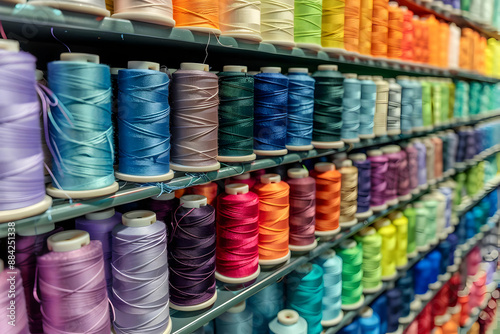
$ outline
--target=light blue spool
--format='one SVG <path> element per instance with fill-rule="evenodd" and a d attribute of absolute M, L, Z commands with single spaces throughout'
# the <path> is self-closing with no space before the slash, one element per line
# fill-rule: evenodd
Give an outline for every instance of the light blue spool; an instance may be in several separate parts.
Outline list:
<path fill-rule="evenodd" d="M 414 289 L 415 295 L 423 296 L 427 294 L 429 290 L 428 286 L 431 282 L 432 268 L 432 263 L 426 258 L 424 258 L 415 265 L 414 270 Z"/>
<path fill-rule="evenodd" d="M 445 227 L 447 231 L 447 233 L 451 233 L 453 228 L 452 229 L 451 222 L 452 208 L 453 190 L 450 188 L 446 187 L 442 187 L 438 189 L 446 198 L 445 218 L 446 224 L 445 222 Z"/>
<path fill-rule="evenodd" d="M 363 310 L 363 312 L 359 318 L 359 322 L 360 330 L 362 334 L 381 334 L 380 331 L 380 320 L 377 314 L 371 308 L 367 307 Z"/>
<path fill-rule="evenodd" d="M 288 75 L 289 80 L 288 93 L 288 107 L 287 126 L 286 147 L 288 150 L 299 151 L 309 150 L 313 149 L 313 145 L 311 145 L 313 130 L 314 98 L 315 80 L 309 76 L 307 68 L 290 68 Z"/>
<path fill-rule="evenodd" d="M 363 139 L 367 139 L 374 138 L 374 134 L 373 130 L 374 126 L 374 118 L 376 106 L 376 84 L 371 80 L 369 76 L 360 76 L 361 92 L 360 124 L 359 125 L 359 138 Z"/>
<path fill-rule="evenodd" d="M 307 323 L 305 319 L 299 316 L 297 312 L 293 310 L 286 309 L 279 312 L 276 318 L 272 320 L 269 324 L 269 334 L 308 334 L 308 327 Z M 264 331 L 260 333 L 265 333 Z"/>
<path fill-rule="evenodd" d="M 349 324 L 345 326 L 336 333 L 343 334 L 362 334 L 361 329 L 358 318 L 356 318 Z"/>
<path fill-rule="evenodd" d="M 423 122 L 422 107 L 422 85 L 420 81 L 416 80 L 411 80 L 410 83 L 413 87 L 414 98 L 413 102 L 412 123 L 412 127 L 413 131 L 420 131 L 424 130 Z"/>
<path fill-rule="evenodd" d="M 230 309 L 215 319 L 215 329 L 217 334 L 248 334 L 252 333 L 253 314 L 250 310 L 246 308 L 245 302 L 243 302 Z"/>
<path fill-rule="evenodd" d="M 268 286 L 247 300 L 247 305 L 252 311 L 254 315 L 253 324 L 253 334 L 265 333 L 268 329 L 268 324 L 273 318 L 277 316 L 278 312 L 284 308 L 284 285 L 282 281 Z"/>
<path fill-rule="evenodd" d="M 469 115 L 469 84 L 464 81 L 456 81 L 455 95 L 454 114 L 454 118 L 459 120 L 462 119 L 466 119 Z"/>
<path fill-rule="evenodd" d="M 414 97 L 414 86 L 408 77 L 403 76 L 397 78 L 397 83 L 402 87 L 401 96 L 401 133 L 411 133 L 413 125 L 412 122 L 413 117 Z"/>
<path fill-rule="evenodd" d="M 430 278 L 429 284 L 430 282 L 431 286 L 437 282 L 438 282 L 438 276 L 440 271 L 441 257 L 442 257 L 440 252 L 436 250 L 435 250 L 426 256 L 431 265 L 430 272 Z"/>
<path fill-rule="evenodd" d="M 355 74 L 346 74 L 343 84 L 344 88 L 343 102 L 342 121 L 341 137 L 344 142 L 351 143 L 359 142 L 360 113 L 361 107 L 361 82 L 357 79 Z"/>
<path fill-rule="evenodd" d="M 324 283 L 324 292 L 322 300 L 322 319 L 321 323 L 323 327 L 329 327 L 334 326 L 342 320 L 343 316 L 343 312 L 341 308 L 342 282 L 342 260 L 332 249 L 327 251 L 315 259 L 315 263 L 323 269 L 324 273 L 323 277 Z"/>

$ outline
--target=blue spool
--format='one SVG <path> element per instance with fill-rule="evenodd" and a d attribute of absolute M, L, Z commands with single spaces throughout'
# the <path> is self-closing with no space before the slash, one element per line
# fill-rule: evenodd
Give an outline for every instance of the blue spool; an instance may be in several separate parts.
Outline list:
<path fill-rule="evenodd" d="M 477 233 L 477 227 L 476 225 L 474 212 L 471 210 L 472 211 L 468 211 L 465 215 L 465 226 L 466 236 L 466 240 L 468 240 L 475 236 Z"/>
<path fill-rule="evenodd" d="M 498 196 L 497 191 L 493 191 L 488 195 L 488 199 L 490 203 L 490 210 L 489 215 L 490 217 L 494 215 L 498 209 Z"/>
<path fill-rule="evenodd" d="M 325 327 L 329 327 L 335 325 L 342 319 L 343 313 L 341 307 L 342 283 L 342 258 L 336 255 L 332 250 L 321 255 L 315 259 L 315 263 L 323 269 L 324 273 L 323 277 L 324 283 L 324 292 L 322 300 L 322 325 Z"/>
<path fill-rule="evenodd" d="M 387 320 L 388 316 L 387 299 L 386 293 L 384 293 L 378 297 L 371 305 L 372 310 L 373 309 L 374 313 L 376 313 L 379 318 L 380 324 L 380 334 L 387 333 Z"/>
<path fill-rule="evenodd" d="M 283 155 L 287 153 L 286 147 L 288 91 L 289 79 L 281 73 L 260 73 L 254 76 L 254 153 L 258 155 Z M 272 71 L 277 70 L 277 68 L 271 68 Z"/>
<path fill-rule="evenodd" d="M 287 149 L 297 151 L 309 150 L 313 148 L 311 144 L 313 131 L 314 101 L 315 80 L 308 75 L 308 68 L 290 68 L 288 76 L 289 80 L 288 93 L 288 108 L 286 145 Z"/>
<path fill-rule="evenodd" d="M 371 163 L 364 154 L 356 154 L 348 156 L 352 161 L 354 167 L 358 168 L 358 186 L 357 209 L 357 218 L 364 219 L 362 218 L 367 218 L 372 215 L 372 211 L 370 209 L 371 187 Z"/>
<path fill-rule="evenodd" d="M 215 319 L 215 330 L 217 334 L 248 334 L 252 332 L 253 313 L 249 309 L 245 307 L 243 311 L 234 313 L 230 310 L 224 313 Z M 240 306 L 236 306 L 235 309 Z M 245 306 L 245 304 L 242 305 Z"/>
<path fill-rule="evenodd" d="M 443 275 L 447 273 L 447 267 L 451 264 L 449 255 L 450 253 L 451 247 L 450 243 L 446 240 L 443 240 L 438 246 L 437 250 L 439 251 L 441 255 L 441 259 L 439 267 L 439 275 Z"/>
<path fill-rule="evenodd" d="M 400 317 L 408 317 L 410 314 L 410 305 L 414 298 L 414 290 L 413 273 L 410 269 L 404 274 L 406 275 L 397 281 L 397 288 L 401 291 L 402 297 L 401 313 Z"/>
<path fill-rule="evenodd" d="M 248 299 L 248 306 L 252 311 L 254 315 L 253 322 L 253 334 L 267 333 L 269 322 L 277 316 L 278 312 L 284 308 L 284 285 L 282 282 L 278 282 L 267 287 Z"/>
<path fill-rule="evenodd" d="M 364 79 L 360 76 L 361 82 L 361 104 L 360 113 L 359 136 L 362 139 L 374 138 L 373 127 L 374 129 L 374 118 L 376 106 L 376 84 L 372 80 Z"/>
<path fill-rule="evenodd" d="M 454 265 L 454 262 L 455 258 L 454 257 L 455 251 L 458 245 L 458 236 L 454 233 L 450 233 L 446 239 L 450 245 L 448 256 L 448 262 L 450 266 L 453 265 Z"/>
<path fill-rule="evenodd" d="M 399 319 L 401 315 L 402 305 L 402 296 L 401 292 L 398 288 L 394 288 L 387 291 L 387 305 L 388 309 L 387 328 L 387 333 L 392 333 L 397 331 L 399 327 Z"/>
<path fill-rule="evenodd" d="M 361 82 L 351 75 L 347 75 L 343 83 L 344 89 L 343 101 L 342 122 L 341 136 L 343 141 L 350 143 L 359 142 L 360 113 L 361 107 Z"/>
<path fill-rule="evenodd" d="M 422 84 L 418 81 L 410 81 L 410 83 L 413 87 L 413 104 L 412 119 L 411 119 L 413 131 L 419 131 L 423 130 L 423 126 L 422 103 Z"/>
<path fill-rule="evenodd" d="M 406 79 L 398 79 L 397 82 L 402 87 L 401 96 L 401 133 L 411 133 L 413 125 L 412 122 L 413 118 L 414 100 L 414 87 L 413 83 Z"/>
<path fill-rule="evenodd" d="M 356 318 L 349 324 L 338 331 L 339 334 L 362 334 L 361 329 L 358 318 Z"/>
<path fill-rule="evenodd" d="M 429 261 L 431 265 L 430 271 L 429 284 L 432 284 L 437 282 L 440 269 L 441 261 L 441 254 L 439 251 L 435 250 L 426 256 L 426 257 Z"/>
<path fill-rule="evenodd" d="M 360 329 L 362 334 L 381 334 L 380 331 L 380 320 L 377 314 L 378 313 L 373 312 L 373 310 L 369 308 L 365 309 L 358 321 L 359 321 Z"/>
<path fill-rule="evenodd" d="M 466 220 L 467 222 L 466 215 L 462 215 L 462 216 L 459 221 L 459 224 L 457 225 L 455 229 L 455 233 L 457 236 L 458 240 L 458 244 L 464 244 L 467 240 L 467 229 L 466 224 L 467 226 Z"/>
<path fill-rule="evenodd" d="M 118 123 L 120 148 L 119 155 L 120 162 L 117 177 L 121 179 L 135 181 L 135 176 L 139 176 L 139 180 L 145 175 L 144 181 L 164 181 L 172 178 L 173 174 L 170 170 L 170 107 L 168 101 L 170 81 L 167 74 L 159 71 L 144 69 L 125 69 L 119 71 L 118 78 L 119 93 L 118 98 Z"/>
<path fill-rule="evenodd" d="M 414 268 L 414 291 L 416 295 L 425 295 L 428 290 L 428 286 L 431 282 L 431 274 L 432 266 L 431 262 L 427 259 L 423 259 L 417 263 Z"/>

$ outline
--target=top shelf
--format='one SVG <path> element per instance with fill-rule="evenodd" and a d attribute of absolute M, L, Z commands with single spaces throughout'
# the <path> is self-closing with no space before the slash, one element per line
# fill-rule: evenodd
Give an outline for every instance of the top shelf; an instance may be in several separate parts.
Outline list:
<path fill-rule="evenodd" d="M 211 35 L 195 33 L 184 29 L 171 28 L 150 24 L 119 19 L 97 17 L 79 13 L 62 11 L 52 8 L 27 4 L 19 5 L 0 4 L 0 20 L 8 37 L 20 41 L 21 48 L 37 56 L 39 69 L 44 69 L 48 62 L 58 59 L 61 52 L 68 52 L 67 46 L 72 52 L 83 52 L 100 54 L 101 62 L 114 67 L 126 67 L 127 62 L 132 59 L 155 61 L 176 69 L 181 62 L 203 62 L 207 55 L 206 62 L 215 70 L 221 70 L 224 65 L 236 63 L 249 66 L 249 70 L 257 70 L 262 66 L 275 66 L 290 67 L 303 66 L 313 71 L 321 64 L 337 64 L 341 72 L 354 72 L 360 74 L 394 76 L 402 74 L 418 76 L 436 76 L 495 83 L 500 80 L 469 71 L 445 69 L 429 65 L 363 56 L 345 55 L 322 52 L 314 52 L 299 48 L 283 49 L 264 43 L 247 43 L 225 36 L 216 37 Z"/>

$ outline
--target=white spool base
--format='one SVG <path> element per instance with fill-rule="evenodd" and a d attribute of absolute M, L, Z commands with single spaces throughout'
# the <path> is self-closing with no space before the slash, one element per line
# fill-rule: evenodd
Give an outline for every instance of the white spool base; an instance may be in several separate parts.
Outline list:
<path fill-rule="evenodd" d="M 144 183 L 155 182 L 159 182 L 171 180 L 174 176 L 174 173 L 171 169 L 168 173 L 161 175 L 149 176 L 145 176 L 131 175 L 118 172 L 115 172 L 115 177 L 116 177 L 121 180 L 133 182 Z"/>
<path fill-rule="evenodd" d="M 48 194 L 53 197 L 67 199 L 68 196 L 74 199 L 82 199 L 93 198 L 112 194 L 119 190 L 119 186 L 117 182 L 115 182 L 109 186 L 103 188 L 91 190 L 73 191 L 67 191 L 53 187 L 51 183 L 46 189 Z"/>
<path fill-rule="evenodd" d="M 230 277 L 223 275 L 216 271 L 215 274 L 215 278 L 220 281 L 225 283 L 232 284 L 241 284 L 245 283 L 250 282 L 257 278 L 260 273 L 260 266 L 258 266 L 257 271 L 254 273 L 248 276 L 237 278 Z"/>
<path fill-rule="evenodd" d="M 290 250 L 287 255 L 281 258 L 276 259 L 268 260 L 259 259 L 259 265 L 263 266 L 264 267 L 269 267 L 281 264 L 286 262 L 290 259 L 291 255 L 291 254 Z"/>
<path fill-rule="evenodd" d="M 417 256 L 418 255 L 418 251 L 416 248 L 416 250 L 412 252 L 407 254 L 407 258 L 410 259 L 411 259 Z"/>
<path fill-rule="evenodd" d="M 448 236 L 449 233 L 447 231 L 443 231 L 443 232 L 439 234 L 439 240 L 441 241 L 445 240 Z"/>
<path fill-rule="evenodd" d="M 171 27 L 175 26 L 175 22 L 174 20 L 163 15 L 148 12 L 148 13 L 130 11 L 128 12 L 118 13 L 114 13 L 111 18 L 123 19 L 127 19 L 127 20 L 144 22 Z"/>
<path fill-rule="evenodd" d="M 286 145 L 286 148 L 290 151 L 306 151 L 311 150 L 315 147 L 313 145 L 309 145 L 297 146 Z"/>
<path fill-rule="evenodd" d="M 486 286 L 487 292 L 490 293 L 491 293 L 497 289 L 498 285 L 498 283 L 496 282 L 492 282 Z"/>
<path fill-rule="evenodd" d="M 312 43 L 296 43 L 296 47 L 304 49 L 311 50 L 317 52 L 321 50 L 322 48 L 322 46 L 318 44 Z"/>
<path fill-rule="evenodd" d="M 170 334 L 172 329 L 172 321 L 170 315 L 169 318 L 169 322 L 167 328 L 164 333 L 165 334 Z"/>
<path fill-rule="evenodd" d="M 378 212 L 383 211 L 387 209 L 387 204 L 382 204 L 384 205 L 374 206 L 370 206 L 370 209 L 374 212 Z"/>
<path fill-rule="evenodd" d="M 314 148 L 321 149 L 335 149 L 342 148 L 344 147 L 344 143 L 343 141 L 329 142 L 320 142 L 312 141 L 312 146 L 313 144 Z"/>
<path fill-rule="evenodd" d="M 285 155 L 289 152 L 288 151 L 287 149 L 284 149 L 280 150 L 268 150 L 270 151 L 264 150 L 254 150 L 254 153 L 259 156 L 280 156 Z"/>
<path fill-rule="evenodd" d="M 90 14 L 98 16 L 103 16 L 108 17 L 110 16 L 110 12 L 104 8 L 102 8 L 85 4 L 70 3 L 66 2 L 47 0 L 38 0 L 36 1 L 30 1 L 30 5 L 38 5 L 51 7 L 56 8 L 62 10 L 74 11 L 75 12 Z"/>
<path fill-rule="evenodd" d="M 340 226 L 339 228 L 329 231 L 317 231 L 316 229 L 315 234 L 317 236 L 321 238 L 319 239 L 323 241 L 327 241 L 329 240 L 334 236 L 338 234 L 341 230 Z"/>
<path fill-rule="evenodd" d="M 275 40 L 263 40 L 262 43 L 265 43 L 270 44 L 284 48 L 290 48 L 290 49 L 295 47 L 296 43 L 291 41 Z"/>
<path fill-rule="evenodd" d="M 433 180 L 428 180 L 428 185 L 432 185 L 431 186 L 436 184 L 437 183 L 436 179 L 431 179 Z"/>
<path fill-rule="evenodd" d="M 340 221 L 339 224 L 341 228 L 348 228 L 353 226 L 357 224 L 358 222 L 358 221 L 355 217 L 355 219 L 349 221 L 345 221 L 345 222 Z"/>
<path fill-rule="evenodd" d="M 386 205 L 391 206 L 397 205 L 399 202 L 398 198 L 393 198 L 395 199 L 387 200 L 386 201 Z"/>
<path fill-rule="evenodd" d="M 346 139 L 342 138 L 342 141 L 348 144 L 359 143 L 360 141 L 360 139 L 358 138 Z"/>
<path fill-rule="evenodd" d="M 424 252 L 428 251 L 430 247 L 429 245 L 424 245 L 426 246 L 417 246 L 417 250 L 420 252 Z"/>
<path fill-rule="evenodd" d="M 340 322 L 343 318 L 344 314 L 342 310 L 341 310 L 339 314 L 336 318 L 329 320 L 323 320 L 321 321 L 321 325 L 324 327 L 332 327 L 340 323 Z"/>
<path fill-rule="evenodd" d="M 420 191 L 421 191 L 419 187 L 416 188 L 411 191 L 412 194 L 416 195 L 420 193 Z"/>
<path fill-rule="evenodd" d="M 388 136 L 392 136 L 399 135 L 401 134 L 401 130 L 388 130 L 387 133 Z"/>
<path fill-rule="evenodd" d="M 422 190 L 426 190 L 428 188 L 429 184 L 428 183 L 424 183 L 426 184 L 419 185 L 419 188 Z"/>
<path fill-rule="evenodd" d="M 327 47 L 323 47 L 323 51 L 329 54 L 338 54 L 336 55 L 348 54 L 347 50 L 340 48 Z"/>
<path fill-rule="evenodd" d="M 454 273 L 458 271 L 458 269 L 459 269 L 457 264 L 454 264 L 447 267 L 447 272 L 451 274 L 452 273 Z"/>
<path fill-rule="evenodd" d="M 412 130 L 414 132 L 421 132 L 426 130 L 426 127 L 422 126 L 418 127 L 413 127 Z"/>
<path fill-rule="evenodd" d="M 368 218 L 373 215 L 373 213 L 371 209 L 367 210 L 369 211 L 359 213 L 355 213 L 357 214 L 355 215 L 358 220 L 363 220 Z"/>
<path fill-rule="evenodd" d="M 188 166 L 172 163 L 170 163 L 170 165 L 171 169 L 175 171 L 192 172 L 204 172 L 215 171 L 219 169 L 220 169 L 220 163 L 214 163 L 216 164 L 205 166 Z"/>
<path fill-rule="evenodd" d="M 373 294 L 378 292 L 383 288 L 383 284 L 381 282 L 377 287 L 371 288 L 363 288 L 363 293 L 366 294 Z"/>
<path fill-rule="evenodd" d="M 391 275 L 387 276 L 382 276 L 381 279 L 383 281 L 390 281 L 394 280 L 397 276 L 397 271 L 395 271 L 395 273 Z"/>
<path fill-rule="evenodd" d="M 371 139 L 375 138 L 375 134 L 359 134 L 359 138 L 362 139 Z"/>
<path fill-rule="evenodd" d="M 396 269 L 400 271 L 406 268 L 407 264 L 407 260 L 406 263 L 405 263 L 402 265 L 396 266 Z"/>
<path fill-rule="evenodd" d="M 425 301 L 430 300 L 432 296 L 432 291 L 430 290 L 428 290 L 425 294 L 421 295 L 416 295 L 420 300 Z"/>
<path fill-rule="evenodd" d="M 37 203 L 27 207 L 16 209 L 10 210 L 0 211 L 0 223 L 10 222 L 40 214 L 46 211 L 52 204 L 52 198 L 46 195 L 45 195 L 44 199 Z"/>
<path fill-rule="evenodd" d="M 451 278 L 451 274 L 450 273 L 446 273 L 438 276 L 438 280 L 442 282 L 446 282 Z"/>
<path fill-rule="evenodd" d="M 363 306 L 365 298 L 364 295 L 362 295 L 359 301 L 353 304 L 346 305 L 342 304 L 341 309 L 345 311 L 350 311 L 359 309 L 362 305 Z"/>
<path fill-rule="evenodd" d="M 307 252 L 317 247 L 317 242 L 315 239 L 314 242 L 308 245 L 301 245 L 303 246 L 295 245 L 289 245 L 289 249 L 294 252 Z"/>
<path fill-rule="evenodd" d="M 220 36 L 221 32 L 219 29 L 202 27 L 198 27 L 192 26 L 187 27 L 181 26 L 183 27 L 176 26 L 177 29 L 183 29 L 192 31 L 196 32 L 205 33 L 209 34 L 212 33 L 218 36 L 219 34 Z"/>
<path fill-rule="evenodd" d="M 412 322 L 413 318 L 414 318 L 412 313 L 410 311 L 410 314 L 408 316 L 404 317 L 400 317 L 399 319 L 399 323 L 402 324 L 408 324 Z"/>
<path fill-rule="evenodd" d="M 412 196 L 411 194 L 406 194 L 408 195 L 403 195 L 398 197 L 398 200 L 402 202 L 403 201 L 407 201 L 411 200 Z"/>
<path fill-rule="evenodd" d="M 437 245 L 439 242 L 439 238 L 437 237 L 429 243 L 431 244 L 429 245 L 433 246 Z"/>
<path fill-rule="evenodd" d="M 191 311 L 196 311 L 204 309 L 209 307 L 213 305 L 217 299 L 217 291 L 215 291 L 214 296 L 208 300 L 202 303 L 196 305 L 184 306 L 177 305 L 170 301 L 170 308 L 180 311 L 190 312 Z"/>
<path fill-rule="evenodd" d="M 259 43 L 262 42 L 262 38 L 260 35 L 256 34 L 235 33 L 222 33 L 222 36 L 226 36 L 241 40 L 242 40 L 245 42 Z"/>
<path fill-rule="evenodd" d="M 429 283 L 429 288 L 432 290 L 437 290 L 441 288 L 442 286 L 442 282 L 438 281 L 435 282 L 430 284 Z"/>
<path fill-rule="evenodd" d="M 217 160 L 221 162 L 243 162 L 252 161 L 256 160 L 256 154 L 249 154 L 251 155 L 241 156 L 217 156 Z"/>

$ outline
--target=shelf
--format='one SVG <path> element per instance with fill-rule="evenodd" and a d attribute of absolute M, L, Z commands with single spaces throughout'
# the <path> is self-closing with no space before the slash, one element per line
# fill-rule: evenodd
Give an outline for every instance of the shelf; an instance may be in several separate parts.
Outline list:
<path fill-rule="evenodd" d="M 236 58 L 240 64 L 249 66 L 249 70 L 256 70 L 263 66 L 274 66 L 291 67 L 304 66 L 313 71 L 321 64 L 329 63 L 339 65 L 339 71 L 374 75 L 393 76 L 401 74 L 420 76 L 437 76 L 496 83 L 500 79 L 488 77 L 469 71 L 453 71 L 429 65 L 355 55 L 328 54 L 322 51 L 314 52 L 299 48 L 289 49 L 282 49 L 266 43 L 246 43 L 227 36 L 216 37 L 206 34 L 193 33 L 185 29 L 171 28 L 145 23 L 118 19 L 98 17 L 72 12 L 65 12 L 52 8 L 27 4 L 13 6 L 5 3 L 0 5 L 0 19 L 8 38 L 19 40 L 23 50 L 33 53 L 38 59 L 38 67 L 44 70 L 48 62 L 58 59 L 61 52 L 68 52 L 67 46 L 72 52 L 83 52 L 99 54 L 103 63 L 116 67 L 125 67 L 129 59 L 140 59 L 157 62 L 175 68 L 182 62 L 204 62 L 207 55 L 206 63 L 210 64 L 214 70 L 221 70 L 223 65 L 234 62 Z M 184 52 L 177 52 L 181 48 Z"/>

